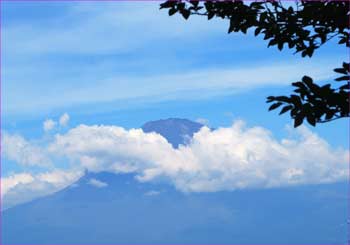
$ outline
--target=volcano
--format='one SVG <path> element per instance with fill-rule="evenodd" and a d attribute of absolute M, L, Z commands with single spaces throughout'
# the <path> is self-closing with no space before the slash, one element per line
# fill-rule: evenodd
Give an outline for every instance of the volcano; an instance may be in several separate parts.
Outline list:
<path fill-rule="evenodd" d="M 173 185 L 163 182 L 139 182 L 133 173 L 118 174 L 105 172 L 87 172 L 79 180 L 66 188 L 50 195 L 8 209 L 2 212 L 2 244 L 239 244 L 267 243 L 272 244 L 290 243 L 297 244 L 315 244 L 346 243 L 347 186 L 345 182 L 332 184 L 312 185 L 269 189 L 228 191 L 199 193 L 184 193 L 175 189 Z M 167 119 L 147 123 L 142 127 L 145 132 L 156 132 L 162 135 L 175 147 L 186 143 L 203 125 L 184 119 Z"/>

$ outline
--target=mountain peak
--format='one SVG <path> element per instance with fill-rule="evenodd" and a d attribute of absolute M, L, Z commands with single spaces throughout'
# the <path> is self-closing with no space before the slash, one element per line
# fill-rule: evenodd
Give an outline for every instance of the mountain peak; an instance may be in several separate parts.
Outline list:
<path fill-rule="evenodd" d="M 143 131 L 147 133 L 148 132 L 154 132 L 158 133 L 164 137 L 174 148 L 178 148 L 180 144 L 186 145 L 192 137 L 194 133 L 198 132 L 204 125 L 196 122 L 191 121 L 187 119 L 175 118 L 167 118 L 169 119 L 164 119 L 152 121 L 145 123 L 142 127 Z"/>

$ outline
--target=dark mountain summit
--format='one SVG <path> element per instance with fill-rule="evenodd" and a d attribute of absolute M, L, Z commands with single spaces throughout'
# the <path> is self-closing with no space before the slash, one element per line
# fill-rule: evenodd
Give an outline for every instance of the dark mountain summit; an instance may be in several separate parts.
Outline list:
<path fill-rule="evenodd" d="M 143 132 L 154 132 L 158 133 L 168 140 L 168 142 L 172 144 L 175 149 L 181 144 L 186 144 L 193 135 L 195 133 L 199 131 L 199 129 L 205 125 L 185 119 L 170 118 L 168 119 L 152 121 L 146 123 L 142 126 Z"/>

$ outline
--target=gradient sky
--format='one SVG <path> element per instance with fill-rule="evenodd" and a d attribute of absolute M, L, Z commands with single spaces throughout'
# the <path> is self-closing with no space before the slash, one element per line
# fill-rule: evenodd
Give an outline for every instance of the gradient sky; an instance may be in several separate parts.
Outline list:
<path fill-rule="evenodd" d="M 296 81 L 306 74 L 321 83 L 334 78 L 333 68 L 339 67 L 348 58 L 346 50 L 332 42 L 318 49 L 312 58 L 302 58 L 300 54 L 294 55 L 292 50 L 278 51 L 276 47 L 267 48 L 267 43 L 260 37 L 256 38 L 251 34 L 227 34 L 228 22 L 223 20 L 208 21 L 204 18 L 192 17 L 187 21 L 178 16 L 169 17 L 166 11 L 160 11 L 158 2 L 4 2 L 2 6 L 2 102 L 2 131 L 12 135 L 19 135 L 33 144 L 44 145 L 57 133 L 64 133 L 80 124 L 117 125 L 127 129 L 140 127 L 146 121 L 172 117 L 186 118 L 196 121 L 205 121 L 213 128 L 230 126 L 234 120 L 244 120 L 249 127 L 259 126 L 271 131 L 277 140 L 289 135 L 285 127 L 292 126 L 288 115 L 278 116 L 278 112 L 267 112 L 266 96 L 287 94 L 292 90 L 290 83 Z M 348 149 L 348 121 L 343 119 L 310 129 L 334 147 Z M 35 173 L 47 170 L 31 164 L 24 165 L 9 157 L 2 158 L 2 176 L 9 177 L 17 173 Z M 44 131 L 43 122 L 50 119 L 56 122 L 66 112 L 70 118 L 66 124 Z M 66 168 L 65 161 L 55 162 L 56 168 Z"/>

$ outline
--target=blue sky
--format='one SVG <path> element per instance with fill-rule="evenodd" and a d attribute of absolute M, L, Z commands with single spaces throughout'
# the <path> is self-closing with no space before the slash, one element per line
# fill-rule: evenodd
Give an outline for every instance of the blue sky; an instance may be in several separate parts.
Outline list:
<path fill-rule="evenodd" d="M 289 84 L 308 74 L 321 83 L 334 78 L 332 70 L 348 59 L 346 50 L 335 43 L 330 43 L 317 50 L 312 59 L 304 58 L 290 50 L 278 51 L 275 47 L 267 48 L 267 42 L 250 34 L 227 34 L 227 22 L 222 20 L 208 21 L 204 18 L 191 18 L 186 21 L 179 16 L 169 17 L 166 11 L 160 11 L 158 2 L 102 2 L 98 3 L 84 2 L 4 2 L 2 9 L 2 131 L 10 135 L 19 135 L 38 147 L 46 147 L 57 132 L 62 135 L 81 124 L 92 125 L 116 125 L 126 129 L 137 128 L 147 121 L 172 117 L 187 118 L 193 120 L 205 119 L 212 128 L 230 127 L 233 121 L 242 120 L 250 127 L 258 126 L 269 130 L 277 140 L 288 136 L 289 132 L 286 128 L 291 122 L 288 116 L 278 116 L 276 112 L 267 112 L 266 96 L 288 94 L 292 89 Z M 348 120 L 340 120 L 310 129 L 334 148 L 348 148 Z M 48 170 L 33 164 L 22 165 L 13 159 L 2 158 L 2 175 L 9 177 L 15 173 L 34 173 Z M 57 121 L 63 113 L 68 113 L 70 119 L 67 125 L 58 126 L 47 133 L 43 128 L 43 121 L 50 119 Z M 68 160 L 55 160 L 54 166 L 65 170 Z"/>

